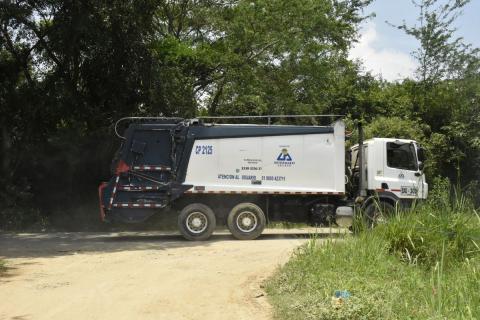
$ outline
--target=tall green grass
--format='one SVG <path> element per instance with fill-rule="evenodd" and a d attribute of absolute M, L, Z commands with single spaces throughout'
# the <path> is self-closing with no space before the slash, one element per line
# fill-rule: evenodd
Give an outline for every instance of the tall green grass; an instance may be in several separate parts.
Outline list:
<path fill-rule="evenodd" d="M 6 266 L 5 261 L 4 261 L 0 259 L 0 274 L 4 272 L 5 270 L 6 272 Z"/>
<path fill-rule="evenodd" d="M 338 241 L 330 240 L 322 244 L 313 240 L 298 250 L 291 259 L 267 284 L 267 290 L 278 319 L 480 319 L 480 218 L 471 201 L 459 193 L 450 194 L 448 184 L 442 181 L 432 193 L 429 201 L 406 212 L 397 212 L 387 224 L 379 226 L 372 230 L 364 230 L 354 236 Z M 349 290 L 351 297 L 340 302 L 332 297 L 336 290 Z"/>

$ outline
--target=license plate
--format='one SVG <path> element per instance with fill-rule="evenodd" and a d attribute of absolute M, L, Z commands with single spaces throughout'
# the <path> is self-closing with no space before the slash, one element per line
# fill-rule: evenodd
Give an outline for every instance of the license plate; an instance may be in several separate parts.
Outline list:
<path fill-rule="evenodd" d="M 418 194 L 418 188 L 416 187 L 405 186 L 401 186 L 401 193 L 402 195 L 411 196 L 417 196 Z"/>

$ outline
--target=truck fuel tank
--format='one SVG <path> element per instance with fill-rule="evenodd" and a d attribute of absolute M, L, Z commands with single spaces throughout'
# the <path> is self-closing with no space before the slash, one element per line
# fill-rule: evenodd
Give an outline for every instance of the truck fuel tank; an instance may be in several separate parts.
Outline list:
<path fill-rule="evenodd" d="M 353 216 L 354 212 L 352 207 L 344 206 L 338 206 L 336 210 L 336 217 L 335 217 L 337 225 L 341 227 L 346 228 L 351 227 L 353 223 Z"/>

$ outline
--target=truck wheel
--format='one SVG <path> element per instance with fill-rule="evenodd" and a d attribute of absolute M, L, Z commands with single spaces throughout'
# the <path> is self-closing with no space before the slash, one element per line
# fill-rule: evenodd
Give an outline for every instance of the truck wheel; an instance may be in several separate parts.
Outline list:
<path fill-rule="evenodd" d="M 227 219 L 227 224 L 228 228 L 234 237 L 240 240 L 252 240 L 260 236 L 263 231 L 265 227 L 266 221 L 265 215 L 261 208 L 256 205 L 252 203 L 240 203 L 233 208 L 230 212 Z"/>
<path fill-rule="evenodd" d="M 368 227 L 372 228 L 380 224 L 385 224 L 392 215 L 394 214 L 395 210 L 394 206 L 387 202 L 383 201 L 378 202 L 373 201 L 366 207 L 365 212 L 366 220 Z"/>
<path fill-rule="evenodd" d="M 193 203 L 183 208 L 178 217 L 178 229 L 186 240 L 199 241 L 207 240 L 215 230 L 216 224 L 216 220 L 215 215 L 211 208 L 201 203 Z"/>

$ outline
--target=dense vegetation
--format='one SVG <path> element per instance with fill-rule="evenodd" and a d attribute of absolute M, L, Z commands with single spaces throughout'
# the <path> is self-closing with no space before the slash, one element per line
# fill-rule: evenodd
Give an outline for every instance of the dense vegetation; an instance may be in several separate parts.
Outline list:
<path fill-rule="evenodd" d="M 300 248 L 293 257 L 269 282 L 267 288 L 278 319 L 476 319 L 480 318 L 480 217 L 469 199 L 459 194 L 451 199 L 449 195 L 450 188 L 448 182 L 440 182 L 428 204 L 408 212 L 399 212 L 388 224 L 379 226 L 372 231 L 363 231 L 356 237 L 351 237 L 339 242 L 330 241 L 319 246 L 315 238 L 305 246 Z M 348 291 L 350 296 L 342 300 L 334 298 L 336 291 Z"/>
<path fill-rule="evenodd" d="M 360 24 L 366 19 L 365 8 L 373 0 L 248 0 L 174 0 L 147 0 L 79 1 L 46 0 L 28 1 L 11 0 L 0 3 L 0 228 L 21 228 L 36 223 L 44 224 L 58 216 L 73 220 L 74 208 L 79 208 L 80 216 L 96 218 L 95 195 L 98 182 L 108 177 L 109 162 L 117 145 L 111 126 L 121 116 L 154 115 L 190 117 L 201 114 L 218 115 L 310 114 L 345 114 L 351 130 L 354 119 L 368 122 L 367 132 L 371 135 L 415 138 L 427 146 L 430 154 L 427 169 L 429 179 L 439 175 L 450 178 L 456 185 L 473 188 L 480 175 L 480 63 L 478 51 L 454 36 L 454 19 L 462 8 L 468 11 L 468 0 L 445 1 L 421 0 L 418 26 L 399 25 L 400 30 L 419 40 L 420 47 L 414 54 L 419 66 L 415 78 L 390 83 L 363 72 L 361 62 L 349 60 L 348 53 L 357 38 Z M 84 204 L 91 205 L 91 210 L 80 210 Z"/>

